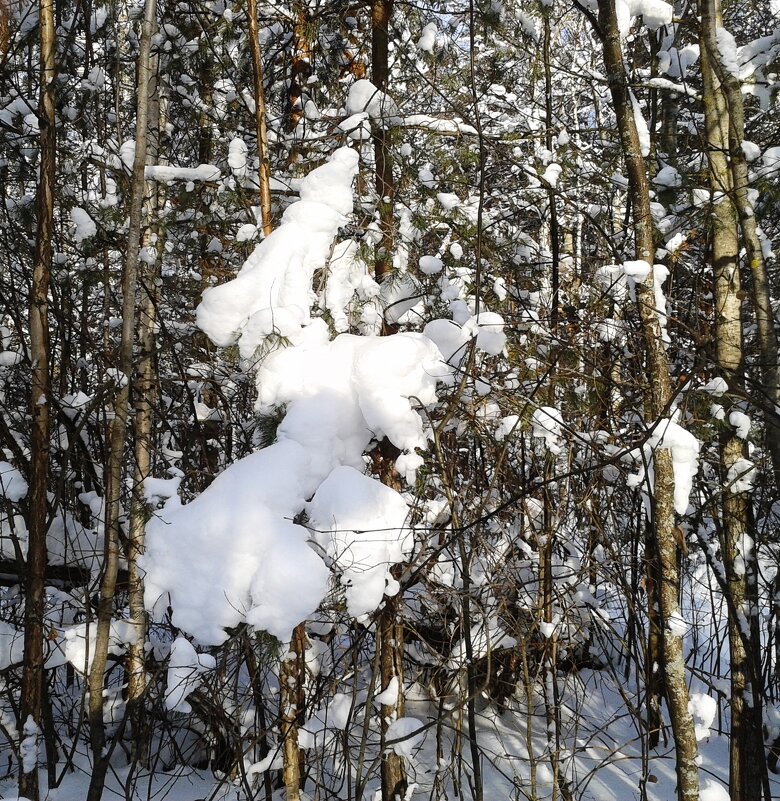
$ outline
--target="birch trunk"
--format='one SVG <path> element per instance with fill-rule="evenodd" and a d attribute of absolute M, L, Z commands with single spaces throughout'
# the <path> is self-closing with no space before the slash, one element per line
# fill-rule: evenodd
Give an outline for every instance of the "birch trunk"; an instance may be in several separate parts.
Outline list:
<path fill-rule="evenodd" d="M 145 498 L 144 483 L 152 472 L 152 439 L 158 380 L 156 354 L 157 281 L 159 274 L 159 247 L 156 217 L 161 203 L 159 185 L 152 181 L 146 183 L 143 219 L 148 223 L 142 244 L 146 252 L 155 254 L 154 263 L 145 258 L 139 266 L 140 294 L 137 318 L 137 339 L 138 345 L 137 368 L 134 384 L 134 418 L 133 422 L 135 469 L 126 553 L 130 618 L 136 627 L 136 640 L 127 647 L 127 705 L 132 729 L 133 761 L 147 767 L 149 759 L 149 738 L 144 712 L 144 701 L 147 685 L 145 648 L 147 630 L 143 578 L 138 562 L 145 549 L 145 530 L 149 515 L 149 507 Z M 159 159 L 159 134 L 162 127 L 158 81 L 158 58 L 151 56 L 149 100 L 147 162 L 156 164 Z"/>

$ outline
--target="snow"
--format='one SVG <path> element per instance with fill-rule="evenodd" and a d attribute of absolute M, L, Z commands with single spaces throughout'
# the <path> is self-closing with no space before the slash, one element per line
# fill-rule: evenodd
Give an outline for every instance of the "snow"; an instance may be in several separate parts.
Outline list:
<path fill-rule="evenodd" d="M 353 324 L 365 329 L 364 333 L 374 333 L 378 328 L 371 320 L 381 322 L 381 310 L 377 301 L 380 291 L 380 287 L 370 274 L 369 267 L 361 256 L 358 243 L 352 240 L 345 240 L 335 245 L 327 269 L 327 278 L 323 297 L 320 302 L 330 313 L 335 330 L 340 333 L 348 331 Z"/>
<path fill-rule="evenodd" d="M 628 6 L 633 16 L 642 16 L 643 22 L 646 27 L 651 30 L 656 30 L 660 27 L 670 25 L 673 17 L 673 6 L 662 0 L 626 0 Z"/>
<path fill-rule="evenodd" d="M 279 442 L 232 465 L 192 502 L 182 507 L 172 502 L 147 525 L 147 549 L 142 561 L 146 574 L 145 598 L 147 607 L 161 617 L 169 604 L 173 609 L 173 623 L 205 645 L 219 645 L 228 638 L 225 629 L 246 621 L 286 641 L 294 627 L 317 608 L 327 589 L 328 571 L 317 555 L 308 547 L 308 530 L 290 521 L 303 506 L 313 487 L 304 480 L 310 469 L 306 450 L 294 441 Z"/>
<path fill-rule="evenodd" d="M 258 232 L 258 227 L 251 223 L 246 223 L 240 227 L 236 233 L 236 242 L 242 243 L 240 242 L 250 241 L 255 238 Z"/>
<path fill-rule="evenodd" d="M 409 759 L 413 757 L 415 751 L 420 744 L 424 736 L 425 724 L 421 720 L 411 717 L 401 717 L 392 722 L 385 733 L 385 737 L 387 741 L 400 740 L 391 744 L 390 749 L 399 755 Z"/>
<path fill-rule="evenodd" d="M 748 415 L 738 410 L 735 410 L 730 412 L 728 420 L 730 425 L 735 428 L 737 437 L 744 440 L 748 438 L 751 426 L 751 420 Z"/>
<path fill-rule="evenodd" d="M 728 385 L 725 379 L 719 376 L 717 376 L 708 381 L 703 387 L 702 385 L 701 390 L 715 397 L 720 397 L 728 392 Z"/>
<path fill-rule="evenodd" d="M 235 279 L 206 291 L 196 313 L 197 324 L 214 343 L 224 347 L 238 341 L 241 357 L 249 358 L 273 333 L 293 340 L 310 320 L 311 286 L 314 271 L 327 265 L 333 240 L 353 206 L 351 184 L 358 167 L 358 154 L 354 149 L 342 148 L 334 152 L 328 163 L 310 172 L 301 182 L 299 200 L 288 207 L 283 216 L 282 224 L 257 245 Z"/>
<path fill-rule="evenodd" d="M 390 574 L 391 566 L 405 560 L 414 543 L 407 521 L 409 510 L 407 503 L 400 494 L 391 488 L 349 466 L 335 468 L 321 485 L 306 508 L 313 535 L 341 574 L 341 583 L 346 589 L 347 607 L 351 616 L 359 619 L 375 610 L 380 604 L 384 595 L 394 595 L 399 587 Z"/>
<path fill-rule="evenodd" d="M 644 260 L 630 260 L 620 265 L 608 265 L 598 268 L 596 272 L 596 280 L 619 302 L 624 302 L 627 297 L 636 300 L 636 285 L 647 281 L 648 277 L 652 274 L 655 309 L 657 313 L 663 341 L 668 344 L 670 340 L 666 326 L 667 320 L 666 298 L 662 287 L 669 274 L 668 268 L 661 264 L 652 265 Z"/>
<path fill-rule="evenodd" d="M 461 205 L 461 201 L 457 194 L 453 193 L 439 192 L 437 195 L 437 199 L 439 203 L 447 212 L 457 208 Z"/>
<path fill-rule="evenodd" d="M 24 356 L 21 352 L 13 350 L 0 351 L 0 367 L 6 368 L 14 366 L 22 362 Z"/>
<path fill-rule="evenodd" d="M 628 35 L 634 18 L 641 16 L 646 27 L 651 30 L 657 30 L 660 26 L 668 25 L 672 22 L 673 12 L 672 6 L 662 0 L 616 0 L 615 6 L 617 14 L 619 31 L 622 39 Z M 596 1 L 592 0 L 588 5 L 593 11 L 597 12 L 598 8 Z"/>
<path fill-rule="evenodd" d="M 494 434 L 495 437 L 498 442 L 502 442 L 508 437 L 519 431 L 520 416 L 516 415 L 509 415 L 502 418 Z"/>
<path fill-rule="evenodd" d="M 454 321 L 440 318 L 429 322 L 425 327 L 423 332 L 425 336 L 435 343 L 444 361 L 453 366 L 458 366 L 466 355 L 466 347 L 470 339 L 469 333 Z"/>
<path fill-rule="evenodd" d="M 199 686 L 203 672 L 216 668 L 216 661 L 213 656 L 206 654 L 198 654 L 192 645 L 186 638 L 179 636 L 174 641 L 171 648 L 166 681 L 165 708 L 171 711 L 187 713 L 192 709 L 185 699 Z"/>
<path fill-rule="evenodd" d="M 634 260 L 632 261 L 627 261 L 622 265 L 624 274 L 635 282 L 640 283 L 644 281 L 650 273 L 653 267 L 646 261 L 642 260 Z"/>
<path fill-rule="evenodd" d="M 463 331 L 472 336 L 476 336 L 476 348 L 490 355 L 496 356 L 502 353 L 506 345 L 507 338 L 503 330 L 504 322 L 502 316 L 494 312 L 482 312 L 469 318 L 463 326 Z"/>
<path fill-rule="evenodd" d="M 343 578 L 353 586 L 346 593 L 352 609 L 367 612 L 385 591 L 389 566 L 403 557 L 412 543 L 404 526 L 407 504 L 397 493 L 362 474 L 364 451 L 372 439 L 387 436 L 402 452 L 397 461 L 398 471 L 410 481 L 423 460 L 414 452 L 428 444 L 416 406 L 435 403 L 437 379 L 449 373 L 435 344 L 422 334 L 405 333 L 379 338 L 342 334 L 329 342 L 323 321 L 313 321 L 297 345 L 272 352 L 258 368 L 258 411 L 269 413 L 280 407 L 287 408 L 274 444 L 231 465 L 201 495 L 184 507 L 170 502 L 147 527 L 147 550 L 142 562 L 147 572 L 146 605 L 162 617 L 170 601 L 174 624 L 205 644 L 221 644 L 227 637 L 226 629 L 244 621 L 281 639 L 315 610 L 327 591 L 329 570 L 307 544 L 308 530 L 292 522 L 314 495 L 309 511 L 311 526 L 333 535 L 320 543 Z M 347 487 L 358 488 L 373 504 L 362 508 Z M 360 532 L 382 529 L 370 536 Z"/>
<path fill-rule="evenodd" d="M 438 30 L 436 23 L 429 23 L 424 26 L 420 37 L 417 42 L 417 46 L 418 50 L 432 54 L 433 54 L 436 41 L 436 37 Z"/>
<path fill-rule="evenodd" d="M 470 125 L 456 119 L 450 119 L 437 117 L 427 114 L 413 114 L 403 118 L 400 122 L 403 126 L 417 128 L 438 133 L 454 135 L 463 134 L 478 135 L 477 129 Z"/>
<path fill-rule="evenodd" d="M 12 503 L 17 503 L 27 496 L 28 489 L 28 484 L 19 471 L 6 461 L 0 461 L 0 496 Z"/>
<path fill-rule="evenodd" d="M 22 764 L 22 768 L 25 773 L 29 773 L 36 769 L 39 759 L 39 743 L 41 731 L 31 715 L 28 716 L 23 725 L 23 738 L 19 745 L 19 753 Z"/>
<path fill-rule="evenodd" d="M 426 275 L 434 275 L 441 272 L 443 268 L 443 263 L 441 259 L 433 256 L 426 255 L 421 257 L 419 260 L 419 266 L 422 273 Z"/>
<path fill-rule="evenodd" d="M 730 492 L 735 494 L 752 491 L 755 482 L 757 478 L 757 472 L 754 463 L 748 459 L 740 458 L 728 470 L 726 478 L 726 483 Z"/>
<path fill-rule="evenodd" d="M 70 212 L 71 220 L 75 228 L 73 235 L 76 242 L 80 243 L 89 238 L 93 237 L 97 232 L 97 226 L 85 209 L 78 207 L 73 207 Z"/>
<path fill-rule="evenodd" d="M 245 142 L 241 138 L 237 137 L 232 139 L 229 145 L 228 163 L 234 175 L 238 178 L 242 178 L 246 175 L 248 165 L 247 160 L 248 152 L 248 148 Z"/>
<path fill-rule="evenodd" d="M 718 711 L 718 704 L 716 699 L 707 694 L 692 692 L 689 697 L 688 709 L 694 719 L 696 740 L 700 741 L 710 736 L 710 731 Z"/>
<path fill-rule="evenodd" d="M 652 182 L 658 186 L 669 188 L 679 188 L 682 183 L 682 177 L 675 167 L 671 165 L 664 165 L 653 178 Z"/>
<path fill-rule="evenodd" d="M 417 282 L 407 272 L 392 277 L 388 280 L 383 281 L 380 292 L 381 303 L 384 308 L 384 316 L 388 323 L 393 324 L 417 323 L 421 318 L 423 293 Z"/>
<path fill-rule="evenodd" d="M 547 165 L 547 166 L 541 178 L 552 187 L 556 187 L 562 170 L 561 165 L 554 162 Z"/>
<path fill-rule="evenodd" d="M 735 78 L 740 78 L 740 68 L 735 39 L 731 33 L 724 28 L 719 26 L 716 30 L 716 39 L 721 63 L 724 69 Z"/>
<path fill-rule="evenodd" d="M 398 108 L 394 101 L 367 79 L 361 79 L 354 82 L 350 87 L 346 103 L 346 110 L 348 115 L 355 115 L 363 112 L 367 113 L 372 120 L 382 120 L 393 125 L 398 124 Z"/>
<path fill-rule="evenodd" d="M 362 141 L 371 138 L 371 130 L 369 122 L 370 118 L 369 113 L 362 111 L 351 115 L 339 122 L 338 127 L 347 133 L 350 139 L 354 141 Z"/>
<path fill-rule="evenodd" d="M 643 448 L 645 460 L 650 460 L 654 451 L 659 447 L 669 451 L 672 459 L 674 482 L 674 505 L 676 513 L 683 516 L 687 512 L 694 479 L 698 472 L 700 443 L 694 435 L 680 426 L 677 421 L 678 411 L 670 418 L 661 418 L 653 428 Z M 639 473 L 629 477 L 629 486 L 636 486 L 646 477 L 642 468 Z"/>
<path fill-rule="evenodd" d="M 699 795 L 699 801 L 730 801 L 731 797 L 726 787 L 718 781 L 714 779 L 705 779 L 702 783 Z"/>
<path fill-rule="evenodd" d="M 649 128 L 638 101 L 633 92 L 630 92 L 634 121 L 639 139 L 641 155 L 646 158 L 650 155 L 651 147 Z"/>
<path fill-rule="evenodd" d="M 694 435 L 684 429 L 676 422 L 670 420 L 660 422 L 651 439 L 651 447 L 657 447 L 669 450 L 672 457 L 675 486 L 674 495 L 674 503 L 677 513 L 681 515 L 686 513 L 692 488 L 692 483 L 698 471 L 700 444 Z"/>
<path fill-rule="evenodd" d="M 12 665 L 17 665 L 22 662 L 24 654 L 24 632 L 4 621 L 0 621 L 0 670 L 5 670 Z"/>
<path fill-rule="evenodd" d="M 81 623 L 66 627 L 54 637 L 50 638 L 49 643 L 51 650 L 46 662 L 47 668 L 68 662 L 83 675 L 87 675 L 91 667 L 97 633 L 96 622 Z M 114 655 L 123 654 L 127 645 L 136 641 L 138 637 L 138 629 L 129 620 L 112 620 L 110 624 L 108 653 Z"/>
<path fill-rule="evenodd" d="M 117 368 L 110 367 L 105 370 L 106 378 L 114 383 L 118 387 L 125 387 L 129 382 L 127 375 Z"/>
<path fill-rule="evenodd" d="M 430 168 L 430 165 L 421 167 L 418 171 L 418 179 L 423 186 L 430 189 L 435 189 L 437 181 L 433 173 Z"/>
<path fill-rule="evenodd" d="M 167 183 L 176 181 L 193 182 L 199 181 L 210 182 L 220 181 L 221 172 L 218 167 L 208 164 L 202 164 L 193 168 L 165 165 L 149 165 L 145 167 L 145 179 Z"/>
<path fill-rule="evenodd" d="M 547 450 L 556 455 L 563 450 L 562 431 L 564 424 L 560 411 L 553 407 L 545 406 L 535 410 L 531 419 L 533 437 L 544 439 Z"/>
<path fill-rule="evenodd" d="M 399 691 L 400 683 L 397 676 L 393 676 L 388 684 L 387 688 L 374 696 L 374 702 L 381 705 L 391 706 L 395 705 L 399 696 Z"/>
<path fill-rule="evenodd" d="M 761 154 L 761 148 L 755 143 L 748 140 L 743 140 L 741 143 L 741 147 L 746 161 L 752 162 L 760 158 Z"/>

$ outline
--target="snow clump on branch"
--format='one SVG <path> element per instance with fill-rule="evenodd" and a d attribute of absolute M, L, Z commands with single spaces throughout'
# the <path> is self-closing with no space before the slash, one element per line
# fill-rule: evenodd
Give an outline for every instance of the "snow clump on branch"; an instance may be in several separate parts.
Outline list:
<path fill-rule="evenodd" d="M 173 497 L 147 526 L 146 575 L 146 605 L 159 620 L 171 607 L 174 624 L 204 645 L 219 645 L 228 638 L 228 630 L 243 622 L 287 641 L 294 626 L 314 612 L 328 592 L 330 569 L 309 543 L 311 535 L 347 589 L 347 607 L 355 617 L 368 615 L 398 587 L 388 570 L 408 555 L 414 543 L 406 524 L 408 505 L 399 492 L 364 474 L 366 449 L 385 437 L 401 451 L 395 468 L 411 484 L 423 460 L 418 451 L 426 447 L 429 434 L 417 409 L 436 403 L 436 385 L 452 373 L 436 343 L 422 333 L 401 333 L 384 337 L 341 334 L 331 340 L 326 321 L 309 315 L 316 298 L 311 287 L 314 271 L 327 267 L 334 238 L 352 210 L 351 184 L 359 166 L 357 152 L 343 147 L 301 181 L 300 199 L 287 208 L 280 227 L 257 246 L 235 279 L 206 292 L 197 314 L 198 324 L 218 346 L 238 343 L 241 355 L 248 359 L 272 333 L 286 337 L 289 346 L 267 350 L 257 370 L 259 413 L 285 412 L 273 444 L 231 465 L 195 500 L 184 506 Z M 484 315 L 473 323 L 478 345 L 497 352 L 505 343 L 501 318 Z M 352 269 L 331 272 L 331 281 L 345 280 L 350 286 L 332 288 L 325 304 L 337 310 L 362 279 Z M 311 531 L 294 521 L 306 509 L 311 519 Z"/>

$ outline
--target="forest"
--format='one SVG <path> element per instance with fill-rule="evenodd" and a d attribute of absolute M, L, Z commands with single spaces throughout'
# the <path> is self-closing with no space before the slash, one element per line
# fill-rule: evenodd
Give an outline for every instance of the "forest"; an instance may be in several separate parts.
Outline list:
<path fill-rule="evenodd" d="M 769 801 L 780 797 L 780 354 L 780 1 L 746 0 L 0 0 L 0 646 L 0 798 L 22 801 L 412 801 Z"/>

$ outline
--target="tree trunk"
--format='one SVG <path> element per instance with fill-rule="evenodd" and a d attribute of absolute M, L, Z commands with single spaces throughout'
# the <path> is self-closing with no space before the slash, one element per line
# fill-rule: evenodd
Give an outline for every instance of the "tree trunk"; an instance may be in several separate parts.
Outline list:
<path fill-rule="evenodd" d="M 304 625 L 302 622 L 294 629 L 288 652 L 283 659 L 280 672 L 280 700 L 281 734 L 283 745 L 283 778 L 287 801 L 300 801 L 303 755 L 299 746 L 298 731 L 305 706 L 304 684 L 305 680 L 305 655 L 307 639 Z"/>
<path fill-rule="evenodd" d="M 400 594 L 391 598 L 386 596 L 378 623 L 378 643 L 382 689 L 386 689 L 392 679 L 398 679 L 398 694 L 394 704 L 381 706 L 381 781 L 382 801 L 394 801 L 405 798 L 407 783 L 403 760 L 392 748 L 384 750 L 385 733 L 391 721 L 403 714 L 404 697 L 402 661 L 403 655 L 403 629 L 397 620 Z M 389 133 L 386 122 L 380 119 L 372 124 L 375 164 L 375 178 L 381 238 L 375 249 L 374 275 L 380 284 L 392 270 L 394 241 L 393 232 L 393 211 L 394 185 Z M 382 92 L 387 92 L 389 78 L 389 64 L 388 55 L 389 25 L 393 11 L 393 0 L 372 0 L 371 8 L 372 30 L 372 59 L 371 72 L 374 85 Z M 374 468 L 381 482 L 399 491 L 401 481 L 394 467 L 395 449 L 385 438 L 373 452 Z M 393 334 L 393 327 L 383 323 L 383 334 Z"/>
<path fill-rule="evenodd" d="M 403 716 L 404 701 L 402 656 L 403 652 L 403 627 L 397 621 L 398 613 L 399 595 L 386 599 L 378 623 L 380 658 L 380 673 L 382 690 L 386 690 L 393 679 L 397 681 L 398 691 L 396 699 L 392 704 L 381 704 L 380 713 L 382 721 L 382 746 L 383 750 L 381 768 L 382 801 L 398 801 L 405 798 L 407 785 L 402 759 L 391 747 L 389 751 L 385 753 L 384 736 L 389 722 Z"/>
<path fill-rule="evenodd" d="M 122 281 L 122 326 L 118 367 L 120 374 L 114 404 L 114 417 L 110 424 L 108 462 L 106 469 L 105 557 L 97 616 L 97 628 L 88 681 L 89 691 L 88 713 L 93 762 L 93 771 L 86 801 L 100 801 L 109 763 L 103 719 L 103 685 L 119 563 L 121 499 L 124 454 L 127 434 L 136 314 L 136 294 L 142 230 L 150 103 L 154 79 L 150 54 L 151 39 L 156 29 L 156 0 L 146 0 L 139 44 L 135 151 L 132 176 L 127 248 Z"/>
<path fill-rule="evenodd" d="M 161 204 L 159 184 L 151 180 L 145 187 L 145 207 L 142 215 L 148 226 L 142 242 L 145 251 L 156 255 L 154 262 L 144 258 L 139 267 L 140 293 L 137 321 L 138 354 L 136 375 L 134 379 L 134 417 L 133 422 L 135 469 L 128 536 L 125 552 L 128 572 L 129 614 L 136 628 L 136 640 L 127 647 L 127 701 L 132 734 L 134 764 L 148 765 L 150 744 L 144 713 L 144 701 L 147 685 L 145 646 L 146 642 L 146 612 L 144 602 L 143 575 L 137 563 L 145 548 L 145 530 L 149 515 L 149 507 L 145 497 L 144 482 L 152 473 L 152 438 L 158 379 L 156 353 L 157 282 L 159 274 L 159 244 L 156 217 Z M 159 134 L 162 129 L 158 80 L 158 58 L 156 54 L 150 58 L 150 76 L 148 126 L 146 162 L 157 163 L 159 159 Z"/>
<path fill-rule="evenodd" d="M 756 584 L 755 531 L 752 527 L 748 496 L 729 487 L 727 476 L 747 454 L 745 443 L 731 431 L 721 437 L 722 525 L 721 550 L 726 575 L 731 685 L 730 703 L 731 715 L 729 787 L 732 801 L 752 801 L 761 797 L 762 785 L 767 776 L 762 727 L 762 693 L 759 660 L 752 658 L 759 650 L 750 628 L 743 629 L 743 620 L 752 621 L 749 587 Z M 741 385 L 744 381 L 743 344 L 739 263 L 740 241 L 733 168 L 727 156 L 734 126 L 730 116 L 731 109 L 716 66 L 718 56 L 716 29 L 721 20 L 718 0 L 704 0 L 701 4 L 701 57 L 710 182 L 712 194 L 724 193 L 724 198 L 712 204 L 712 251 L 715 293 L 716 355 L 721 372 Z M 747 188 L 745 170 L 743 195 Z M 741 137 L 737 149 L 741 151 Z"/>
<path fill-rule="evenodd" d="M 295 2 L 293 12 L 294 16 L 292 46 L 290 82 L 288 93 L 287 126 L 288 133 L 294 133 L 304 114 L 304 94 L 308 79 L 312 73 L 312 56 L 309 26 L 310 18 L 306 5 L 302 2 Z"/>
<path fill-rule="evenodd" d="M 686 681 L 682 639 L 669 625 L 679 614 L 679 566 L 675 533 L 674 484 L 671 455 L 668 450 L 657 449 L 654 455 L 653 527 L 660 582 L 658 589 L 663 639 L 662 644 L 665 694 L 675 741 L 678 798 L 682 801 L 698 801 L 698 751 L 693 722 L 688 706 L 688 690 Z M 599 3 L 599 21 L 603 35 L 603 53 L 608 82 L 614 105 L 628 179 L 628 195 L 632 206 L 636 257 L 653 266 L 655 250 L 648 181 L 635 120 L 624 62 L 614 0 Z M 667 415 L 671 394 L 670 373 L 654 298 L 654 270 L 650 269 L 647 279 L 638 286 L 638 302 L 648 364 L 649 383 L 645 413 L 648 426 Z"/>
<path fill-rule="evenodd" d="M 756 320 L 761 367 L 760 372 L 763 396 L 761 406 L 764 415 L 766 444 L 772 461 L 775 485 L 780 487 L 780 417 L 777 410 L 780 405 L 780 364 L 777 335 L 767 272 L 754 212 L 748 200 L 749 179 L 747 161 L 742 146 L 744 139 L 744 106 L 740 80 L 722 66 L 717 48 L 716 29 L 721 24 L 720 0 L 701 0 L 701 50 L 706 49 L 711 79 L 719 84 L 718 92 L 722 97 L 719 107 L 723 115 L 724 136 L 723 153 L 728 153 L 727 167 L 731 172 L 731 197 L 737 212 L 745 250 L 745 259 L 750 271 L 753 307 Z"/>
<path fill-rule="evenodd" d="M 264 235 L 269 235 L 273 229 L 271 217 L 270 165 L 266 121 L 266 105 L 264 85 L 262 57 L 260 50 L 256 0 L 248 0 L 247 7 L 250 51 L 252 60 L 255 110 L 255 119 L 258 155 L 258 176 L 260 191 L 261 224 Z"/>
<path fill-rule="evenodd" d="M 379 120 L 372 125 L 375 162 L 375 186 L 378 200 L 379 222 L 381 240 L 375 251 L 375 276 L 377 281 L 381 283 L 384 277 L 392 271 L 394 238 L 393 212 L 394 200 L 393 164 L 390 148 L 390 135 L 384 120 Z M 372 0 L 372 76 L 374 85 L 383 92 L 387 92 L 389 77 L 388 51 L 389 25 L 393 11 L 393 0 Z"/>
<path fill-rule="evenodd" d="M 37 192 L 37 230 L 29 314 L 31 370 L 31 420 L 28 547 L 25 573 L 24 650 L 19 729 L 29 756 L 22 758 L 19 777 L 19 793 L 33 801 L 38 801 L 39 791 L 37 754 L 42 722 L 44 667 L 44 634 L 45 574 L 47 562 L 48 482 L 50 454 L 50 399 L 48 297 L 51 275 L 56 157 L 55 96 L 55 33 L 53 0 L 41 0 L 39 8 L 39 27 L 41 60 L 38 116 L 40 133 L 40 176 Z"/>
<path fill-rule="evenodd" d="M 4 61 L 7 55 L 9 43 L 9 4 L 8 0 L 0 0 L 0 59 Z"/>

